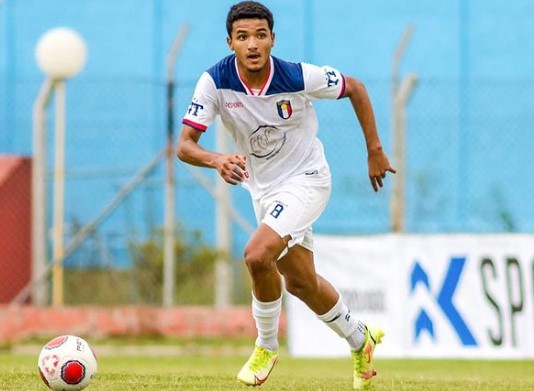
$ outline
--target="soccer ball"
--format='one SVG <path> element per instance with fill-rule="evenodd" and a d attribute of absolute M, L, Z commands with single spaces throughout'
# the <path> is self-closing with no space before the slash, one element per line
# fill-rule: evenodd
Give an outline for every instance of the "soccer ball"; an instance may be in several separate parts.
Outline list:
<path fill-rule="evenodd" d="M 48 342 L 41 350 L 38 360 L 38 367 L 41 378 L 48 387 L 55 391 L 78 391 L 87 387 L 92 381 L 97 371 L 97 363 L 96 356 L 87 342 L 83 339 L 79 337 L 71 335 L 64 335 L 55 338 Z"/>

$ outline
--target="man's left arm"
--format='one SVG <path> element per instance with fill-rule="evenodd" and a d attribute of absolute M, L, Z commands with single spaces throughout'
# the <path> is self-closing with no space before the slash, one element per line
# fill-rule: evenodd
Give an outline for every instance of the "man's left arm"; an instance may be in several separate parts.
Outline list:
<path fill-rule="evenodd" d="M 377 129 L 374 113 L 370 99 L 364 84 L 360 81 L 349 76 L 345 76 L 345 90 L 343 96 L 348 97 L 355 112 L 364 134 L 368 155 L 368 172 L 370 181 L 375 192 L 377 192 L 383 185 L 382 179 L 386 177 L 386 172 L 396 173 L 396 170 L 392 168 L 383 150 Z"/>

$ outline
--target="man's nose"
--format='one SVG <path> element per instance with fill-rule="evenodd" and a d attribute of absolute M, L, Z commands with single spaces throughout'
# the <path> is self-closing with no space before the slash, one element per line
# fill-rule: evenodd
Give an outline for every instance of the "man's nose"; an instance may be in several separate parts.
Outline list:
<path fill-rule="evenodd" d="M 257 48 L 257 39 L 254 37 L 250 37 L 248 41 L 248 47 L 249 49 L 253 49 Z"/>

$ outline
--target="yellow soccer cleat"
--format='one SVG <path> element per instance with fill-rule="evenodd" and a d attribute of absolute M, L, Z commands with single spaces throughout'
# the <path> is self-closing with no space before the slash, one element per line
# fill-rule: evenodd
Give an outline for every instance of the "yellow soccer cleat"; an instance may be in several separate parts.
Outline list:
<path fill-rule="evenodd" d="M 371 379 L 377 374 L 372 365 L 372 361 L 373 355 L 376 345 L 380 343 L 384 333 L 381 329 L 370 329 L 366 327 L 365 336 L 365 341 L 362 348 L 358 351 L 352 351 L 354 366 L 353 388 L 356 390 L 368 389 L 371 384 Z"/>
<path fill-rule="evenodd" d="M 237 375 L 237 380 L 249 386 L 257 386 L 263 384 L 267 379 L 278 359 L 278 352 L 271 351 L 260 346 L 256 346 L 253 353 Z"/>

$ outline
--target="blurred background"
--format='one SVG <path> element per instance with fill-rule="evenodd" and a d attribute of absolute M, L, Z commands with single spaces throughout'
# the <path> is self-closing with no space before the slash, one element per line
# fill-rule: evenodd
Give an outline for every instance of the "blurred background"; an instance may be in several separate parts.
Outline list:
<path fill-rule="evenodd" d="M 529 159 L 534 142 L 534 3 L 528 0 L 374 1 L 264 0 L 275 16 L 276 43 L 272 54 L 285 60 L 333 66 L 365 83 L 372 100 L 382 141 L 395 167 L 402 169 L 396 186 L 389 176 L 383 190 L 375 195 L 368 181 L 364 140 L 348 101 L 315 103 L 320 122 L 320 134 L 333 172 L 333 193 L 328 207 L 314 228 L 318 234 L 363 235 L 399 232 L 419 234 L 438 233 L 532 233 L 534 229 L 534 171 Z M 164 246 L 166 168 L 164 154 L 169 132 L 169 112 L 174 117 L 173 143 L 199 74 L 230 53 L 226 43 L 225 17 L 233 1 L 105 0 L 0 0 L 0 155 L 12 163 L 4 163 L 4 178 L 19 177 L 18 185 L 0 177 L 0 234 L 5 239 L 0 249 L 2 285 L 15 287 L 2 297 L 3 302 L 30 300 L 30 294 L 19 296 L 31 280 L 31 242 L 30 187 L 34 103 L 45 78 L 35 59 L 35 47 L 44 33 L 58 26 L 76 30 L 87 44 L 87 61 L 81 73 L 66 82 L 66 117 L 64 231 L 62 236 L 67 246 L 86 227 L 78 243 L 64 259 L 64 304 L 162 304 L 165 300 Z M 215 304 L 218 269 L 227 287 L 223 304 L 249 303 L 249 287 L 241 259 L 242 249 L 255 223 L 247 191 L 232 187 L 222 208 L 230 217 L 224 249 L 217 235 L 217 203 L 213 192 L 218 179 L 213 171 L 188 168 L 175 158 L 172 208 L 175 215 L 173 285 L 167 304 Z M 50 105 L 46 122 L 46 256 L 41 262 L 49 266 L 53 256 L 54 104 Z M 169 54 L 181 31 L 183 40 L 171 69 L 174 97 L 169 108 Z M 210 128 L 202 138 L 202 146 L 215 149 L 217 131 Z M 44 304 L 50 304 L 51 270 L 36 284 L 46 288 Z M 394 189 L 403 189 L 404 197 L 394 199 Z M 215 267 L 223 257 L 222 270 Z"/>

